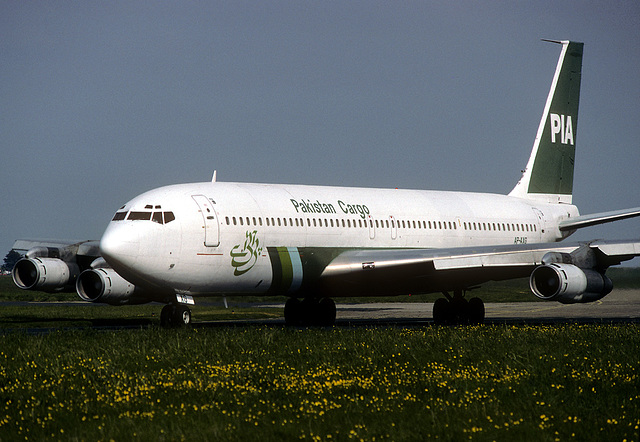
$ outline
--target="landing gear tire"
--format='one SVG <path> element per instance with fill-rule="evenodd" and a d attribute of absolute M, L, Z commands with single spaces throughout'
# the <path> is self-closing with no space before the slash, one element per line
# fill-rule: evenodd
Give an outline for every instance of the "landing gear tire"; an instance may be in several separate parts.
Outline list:
<path fill-rule="evenodd" d="M 301 325 L 302 309 L 301 301 L 296 298 L 290 298 L 285 302 L 284 313 L 285 321 L 286 325 L 293 326 L 297 326 Z"/>
<path fill-rule="evenodd" d="M 462 291 L 457 291 L 452 298 L 445 293 L 450 299 L 440 298 L 435 301 L 433 308 L 433 315 L 434 323 L 438 325 L 450 324 L 451 325 L 467 324 L 476 325 L 484 323 L 485 312 L 484 304 L 481 299 L 476 297 L 472 298 L 468 301 L 462 296 Z"/>
<path fill-rule="evenodd" d="M 484 323 L 485 313 L 485 309 L 483 301 L 479 298 L 475 297 L 469 300 L 467 308 L 468 320 L 471 325 L 478 325 Z"/>
<path fill-rule="evenodd" d="M 468 324 L 468 301 L 461 297 L 455 297 L 450 301 L 451 310 L 450 311 L 450 322 L 453 324 Z"/>
<path fill-rule="evenodd" d="M 191 311 L 188 306 L 182 305 L 178 305 L 175 311 L 174 324 L 181 326 L 186 326 L 191 324 Z"/>
<path fill-rule="evenodd" d="M 191 309 L 185 305 L 175 304 L 166 304 L 161 311 L 161 326 L 166 328 L 173 327 L 187 326 L 187 325 L 191 324 Z"/>
<path fill-rule="evenodd" d="M 319 324 L 317 325 L 326 326 L 331 326 L 335 323 L 336 315 L 336 307 L 335 303 L 332 299 L 328 298 L 323 298 L 318 302 Z"/>
<path fill-rule="evenodd" d="M 302 300 L 295 298 L 291 298 L 286 301 L 284 309 L 285 323 L 291 326 L 330 326 L 335 323 L 336 313 L 336 309 L 335 302 L 329 298 L 316 299 L 318 298 L 306 298 Z"/>
<path fill-rule="evenodd" d="M 438 298 L 435 302 L 433 308 L 433 318 L 435 323 L 439 325 L 443 325 L 449 321 L 449 312 L 450 308 L 448 299 L 442 298 Z"/>

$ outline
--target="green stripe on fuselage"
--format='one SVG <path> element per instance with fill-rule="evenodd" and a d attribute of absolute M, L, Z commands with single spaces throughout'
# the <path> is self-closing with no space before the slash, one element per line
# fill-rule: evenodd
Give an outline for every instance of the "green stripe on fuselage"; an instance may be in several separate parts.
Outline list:
<path fill-rule="evenodd" d="M 293 278 L 293 268 L 290 255 L 286 247 L 277 247 L 278 255 L 280 260 L 281 266 L 282 277 L 281 282 L 281 287 L 284 291 L 288 290 L 291 285 Z"/>

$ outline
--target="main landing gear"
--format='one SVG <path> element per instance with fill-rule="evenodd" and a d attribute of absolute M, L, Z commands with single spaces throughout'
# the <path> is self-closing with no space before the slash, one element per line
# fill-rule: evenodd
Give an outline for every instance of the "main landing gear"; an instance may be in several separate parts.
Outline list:
<path fill-rule="evenodd" d="M 285 321 L 287 325 L 302 326 L 330 326 L 334 324 L 336 316 L 336 306 L 334 301 L 329 298 L 305 298 L 301 300 L 297 298 L 289 298 L 285 304 L 284 311 Z"/>
<path fill-rule="evenodd" d="M 440 298 L 435 301 L 433 308 L 433 319 L 436 324 L 482 324 L 484 321 L 485 311 L 483 302 L 480 298 L 474 297 L 467 301 L 465 298 L 462 290 L 455 290 L 453 296 L 446 292 L 442 294 L 447 298 Z"/>
<path fill-rule="evenodd" d="M 191 322 L 191 311 L 189 307 L 182 304 L 171 303 L 164 306 L 161 312 L 161 327 L 175 327 L 189 325 Z"/>

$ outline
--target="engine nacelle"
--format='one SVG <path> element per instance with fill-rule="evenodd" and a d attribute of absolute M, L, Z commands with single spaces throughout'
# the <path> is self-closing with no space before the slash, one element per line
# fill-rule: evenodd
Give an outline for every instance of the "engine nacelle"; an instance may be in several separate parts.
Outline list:
<path fill-rule="evenodd" d="M 538 297 L 545 300 L 554 300 L 565 304 L 593 302 L 600 299 L 612 291 L 613 283 L 607 276 L 591 269 L 582 269 L 572 264 L 560 263 L 552 263 L 537 267 L 530 276 L 530 287 L 533 293 Z"/>
<path fill-rule="evenodd" d="M 104 303 L 112 305 L 137 304 L 144 301 L 135 298 L 133 293 L 137 290 L 135 286 L 123 278 L 111 268 L 95 268 L 82 272 L 76 282 L 76 290 L 81 299 L 86 301 Z"/>
<path fill-rule="evenodd" d="M 12 277 L 15 284 L 21 289 L 47 291 L 51 292 L 64 290 L 66 288 L 71 288 L 74 280 L 79 275 L 79 267 L 74 263 L 69 263 L 57 258 L 37 257 L 32 257 L 19 260 L 15 265 L 12 271 Z"/>

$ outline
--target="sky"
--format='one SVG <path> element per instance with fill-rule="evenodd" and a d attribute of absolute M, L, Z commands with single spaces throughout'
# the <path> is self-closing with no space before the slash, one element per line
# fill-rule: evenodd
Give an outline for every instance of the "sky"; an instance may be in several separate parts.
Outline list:
<path fill-rule="evenodd" d="M 265 182 L 508 193 L 518 180 L 529 156 L 560 51 L 559 45 L 541 42 L 542 38 L 585 42 L 574 185 L 574 202 L 583 214 L 640 206 L 640 3 L 636 1 L 586 2 L 564 1 L 509 2 L 503 1 L 403 1 L 143 2 L 0 1 L 0 253 L 3 257 L 16 239 L 99 239 L 116 209 L 138 194 L 163 185 L 210 180 L 215 169 L 219 181 Z M 640 239 L 640 219 L 583 229 L 571 238 Z"/>

